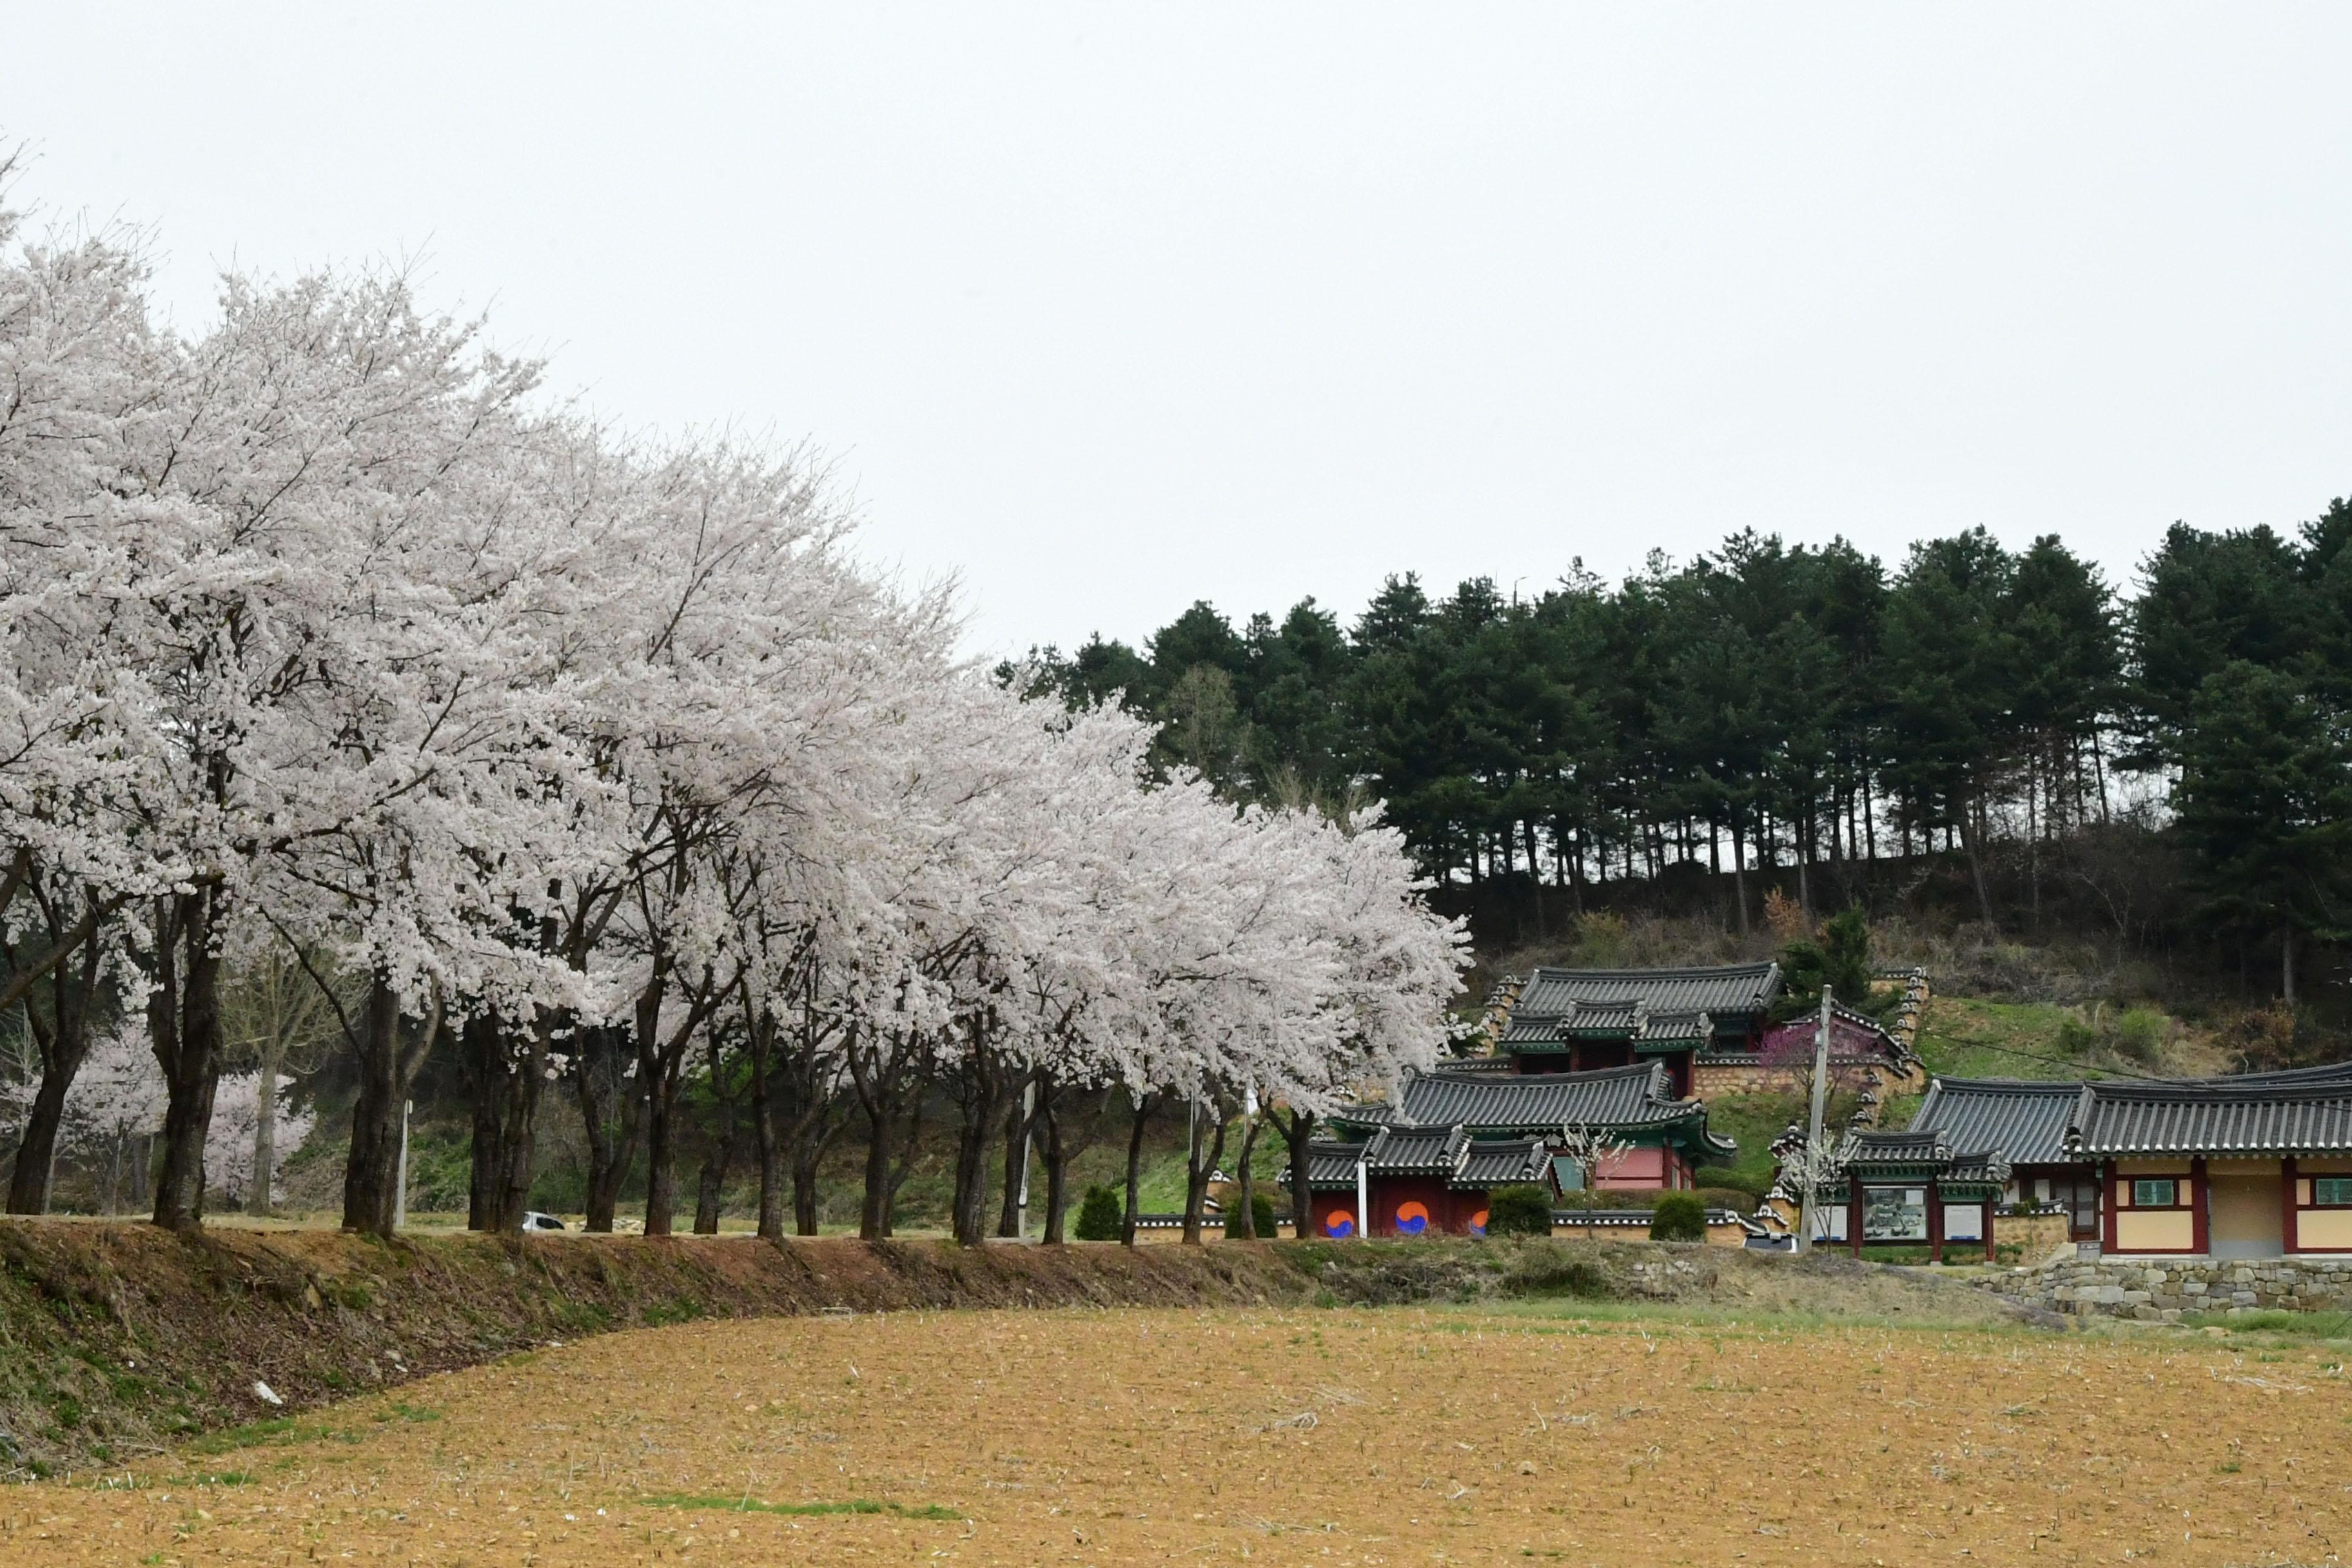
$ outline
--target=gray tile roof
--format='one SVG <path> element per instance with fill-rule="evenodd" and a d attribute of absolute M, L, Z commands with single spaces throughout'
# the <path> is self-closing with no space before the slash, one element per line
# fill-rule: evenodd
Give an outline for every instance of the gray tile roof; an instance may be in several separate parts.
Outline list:
<path fill-rule="evenodd" d="M 1935 1079 L 1911 1123 L 1912 1130 L 1936 1132 L 1955 1147 L 2000 1151 L 2012 1165 L 2068 1163 L 2074 1158 L 2065 1150 L 2065 1131 L 2080 1095 L 2081 1083 L 1990 1079 Z"/>
<path fill-rule="evenodd" d="M 1912 1121 L 1914 1131 L 1936 1131 L 1957 1147 L 1998 1150 L 2012 1165 L 2077 1163 L 2106 1153 L 2157 1150 L 2149 1139 L 2189 1139 L 2201 1136 L 2268 1139 L 2296 1127 L 2289 1104 L 2333 1104 L 2324 1091 L 2339 1088 L 2352 1100 L 2352 1062 L 2268 1072 L 2158 1082 L 1937 1079 Z M 2091 1141 L 2069 1145 L 2070 1128 L 2075 1128 L 2088 1089 L 2110 1107 L 2083 1127 Z M 2221 1152 L 2226 1145 L 2183 1142 L 2174 1152 Z M 2271 1112 L 2257 1111 L 2249 1097 L 2270 1097 Z M 2217 1095 L 2240 1097 L 2228 1110 L 2212 1099 Z M 2112 1149 L 2098 1140 L 2138 1140 Z M 2310 1149 L 2352 1147 L 2345 1144 L 2311 1143 Z M 2195 1131 L 2201 1120 L 2214 1130 L 2210 1134 Z M 2321 1128 L 2325 1115 L 2308 1126 Z"/>
<path fill-rule="evenodd" d="M 1549 1148 L 1542 1139 L 1528 1139 L 1470 1143 L 1461 1167 L 1449 1184 L 1460 1190 L 1486 1190 L 1504 1185 L 1548 1183 L 1551 1158 Z"/>
<path fill-rule="evenodd" d="M 2219 1087 L 2291 1087 L 2304 1085 L 2326 1084 L 2352 1080 L 2352 1060 L 2295 1068 L 2242 1074 L 2215 1079 L 2187 1080 Z"/>
<path fill-rule="evenodd" d="M 1456 1190 L 1481 1190 L 1506 1184 L 1547 1181 L 1550 1164 L 1550 1152 L 1542 1138 L 1475 1142 L 1465 1127 L 1458 1126 L 1414 1129 L 1379 1128 L 1363 1142 L 1315 1140 L 1308 1144 L 1308 1181 L 1312 1191 L 1353 1191 L 1360 1163 L 1370 1176 L 1430 1175 L 1443 1177 Z M 1286 1168 L 1277 1179 L 1286 1185 L 1290 1174 Z"/>
<path fill-rule="evenodd" d="M 1931 1177 L 1946 1187 L 1999 1187 L 2008 1180 L 2011 1163 L 1998 1149 L 1961 1153 L 1937 1131 L 1916 1130 L 1900 1132 L 1861 1130 L 1848 1133 L 1839 1145 L 1840 1172 L 1822 1184 L 1821 1192 L 1832 1194 L 1845 1191 L 1850 1177 L 1865 1183 L 1921 1181 Z"/>
<path fill-rule="evenodd" d="M 1848 1168 L 1943 1163 L 1950 1158 L 1951 1144 L 1934 1131 L 1857 1131 L 1848 1133 L 1838 1147 L 1840 1159 Z"/>
<path fill-rule="evenodd" d="M 1359 1142 L 1317 1140 L 1310 1141 L 1307 1147 L 1308 1181 L 1311 1191 L 1351 1191 L 1355 1188 L 1357 1167 L 1386 1136 L 1386 1130 L 1379 1130 L 1366 1142 Z M 1286 1166 L 1280 1174 L 1280 1181 L 1286 1185 L 1291 1176 Z"/>
<path fill-rule="evenodd" d="M 2352 1077 L 2303 1077 L 2284 1080 L 2263 1074 L 2256 1082 L 2214 1080 L 2181 1083 L 2096 1082 L 2082 1086 L 2066 1132 L 2067 1148 L 2077 1159 L 2147 1153 L 2271 1154 L 2352 1152 Z"/>
<path fill-rule="evenodd" d="M 1624 1127 L 1651 1126 L 1681 1120 L 1692 1114 L 1693 1105 L 1671 1099 L 1666 1067 L 1658 1063 L 1638 1063 L 1628 1067 L 1580 1073 L 1493 1076 L 1454 1075 L 1441 1069 L 1407 1076 L 1398 1099 L 1403 1121 L 1417 1125 L 1465 1125 L 1482 1129 L 1549 1131 L 1567 1125 Z"/>
<path fill-rule="evenodd" d="M 1450 1176 L 1458 1169 L 1471 1142 L 1469 1131 L 1460 1125 L 1408 1128 L 1391 1127 L 1381 1130 L 1379 1145 L 1370 1161 L 1373 1173 L 1384 1175 L 1433 1174 Z"/>
<path fill-rule="evenodd" d="M 1744 1016 L 1762 1011 L 1779 993 L 1782 978 L 1776 963 L 1670 969 L 1608 970 L 1536 969 L 1520 993 L 1514 1016 L 1556 1016 L 1568 1011 L 1571 1003 L 1585 1005 L 1641 1003 L 1654 1012 Z"/>

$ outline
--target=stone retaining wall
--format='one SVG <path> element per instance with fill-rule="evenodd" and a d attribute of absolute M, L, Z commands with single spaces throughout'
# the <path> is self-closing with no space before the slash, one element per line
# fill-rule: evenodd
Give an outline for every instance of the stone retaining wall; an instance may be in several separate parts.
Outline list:
<path fill-rule="evenodd" d="M 2173 1322 L 2185 1311 L 2307 1310 L 2352 1309 L 2352 1257 L 2319 1258 L 2286 1258 L 2255 1259 L 2097 1258 L 2063 1261 L 1990 1278 L 1984 1282 L 1998 1292 L 2079 1315 L 2104 1315 Z"/>

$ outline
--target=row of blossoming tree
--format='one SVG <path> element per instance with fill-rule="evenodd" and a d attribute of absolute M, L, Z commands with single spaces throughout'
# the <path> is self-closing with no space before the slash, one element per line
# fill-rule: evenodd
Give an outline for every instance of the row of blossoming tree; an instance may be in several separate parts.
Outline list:
<path fill-rule="evenodd" d="M 477 324 L 430 316 L 396 277 L 227 279 L 215 325 L 193 337 L 157 325 L 135 251 L 100 237 L 35 244 L 0 222 L 0 627 L 8 658 L 0 695 L 0 1007 L 20 1008 L 39 1059 L 7 1194 L 13 1213 L 45 1209 L 73 1081 L 96 1046 L 131 1038 L 154 1058 L 163 1098 L 152 1212 L 160 1226 L 200 1223 L 224 1062 L 223 989 L 246 964 L 293 955 L 331 1000 L 357 1082 L 343 1193 L 345 1226 L 381 1235 L 394 1224 L 403 1102 L 431 1055 L 455 1053 L 474 1103 L 473 1223 L 520 1226 L 544 1099 L 572 1095 L 587 1131 L 590 1228 L 610 1228 L 625 1173 L 643 1158 L 648 1234 L 673 1228 L 688 1083 L 741 1084 L 765 1235 L 815 1228 L 815 1159 L 845 1120 L 868 1133 L 861 1234 L 882 1237 L 926 1113 L 956 1119 L 954 1234 L 980 1238 L 1000 1148 L 1044 1150 L 1048 1235 L 1059 1236 L 1070 1108 L 1104 1094 L 1132 1110 L 1195 1107 L 1191 1230 L 1227 1115 L 1247 1102 L 1279 1108 L 1297 1161 L 1318 1110 L 1433 1054 L 1464 958 L 1461 931 L 1426 911 L 1398 836 L 1372 821 L 1232 806 L 1195 777 L 1150 773 L 1148 727 L 1118 711 L 1030 702 L 958 662 L 950 603 L 865 570 L 847 550 L 848 521 L 804 458 L 718 439 L 667 445 L 619 437 L 541 392 L 536 367 L 485 347 Z"/>

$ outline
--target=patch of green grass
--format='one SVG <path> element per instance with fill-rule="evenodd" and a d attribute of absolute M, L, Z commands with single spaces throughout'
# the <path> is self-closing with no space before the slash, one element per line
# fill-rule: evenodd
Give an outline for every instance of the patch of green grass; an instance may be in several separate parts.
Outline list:
<path fill-rule="evenodd" d="M 2181 1322 L 2193 1328 L 2221 1327 L 2235 1332 L 2259 1332 L 2302 1339 L 2352 1340 L 2352 1312 L 2338 1310 L 2307 1311 L 2267 1310 L 2231 1314 L 2221 1311 L 2184 1313 Z"/>
<path fill-rule="evenodd" d="M 1527 1332 L 1545 1333 L 1638 1332 L 1682 1328 L 1766 1333 L 1805 1332 L 1827 1329 L 1919 1330 L 1944 1332 L 2022 1332 L 2020 1325 L 1995 1320 L 1971 1321 L 1921 1315 L 1840 1314 L 1804 1310 L 1701 1307 L 1678 1302 L 1526 1300 L 1489 1300 L 1464 1306 L 1431 1305 L 1430 1330 L 1453 1333 L 1482 1332 L 1480 1319 L 1501 1318 L 1524 1320 Z"/>
<path fill-rule="evenodd" d="M 1931 1075 L 1967 1078 L 1994 1077 L 2037 1079 L 2063 1079 L 2098 1075 L 2099 1069 L 2082 1058 L 2092 1037 L 2076 1009 L 2050 1004 L 2021 1004 L 1939 995 L 1931 1000 L 1922 1015 L 1917 1047 Z"/>
<path fill-rule="evenodd" d="M 174 1487 L 200 1486 L 232 1487 L 250 1484 L 255 1479 L 250 1473 L 240 1470 L 193 1474 L 175 1478 L 169 1484 Z"/>
<path fill-rule="evenodd" d="M 1886 1100 L 1881 1111 L 1880 1127 L 1890 1131 L 1907 1131 L 1925 1099 L 1925 1093 L 1898 1094 Z"/>
<path fill-rule="evenodd" d="M 668 1302 L 656 1303 L 646 1308 L 642 1313 L 642 1321 L 648 1326 L 667 1326 L 693 1321 L 704 1316 L 706 1311 L 703 1303 L 692 1297 L 681 1297 Z"/>
<path fill-rule="evenodd" d="M 379 1422 L 389 1422 L 395 1419 L 412 1424 L 436 1422 L 442 1419 L 442 1413 L 436 1409 L 410 1405 L 404 1403 L 394 1402 L 387 1409 L 378 1412 L 374 1418 Z"/>
<path fill-rule="evenodd" d="M 638 1500 L 645 1506 L 674 1509 L 761 1513 L 803 1517 L 844 1514 L 884 1515 L 909 1519 L 957 1521 L 965 1517 L 961 1512 L 937 1505 L 916 1508 L 898 1503 L 860 1499 L 843 1501 L 803 1503 L 772 1503 L 751 1499 L 698 1494 L 667 1493 L 648 1496 Z"/>
<path fill-rule="evenodd" d="M 292 1417 L 273 1417 L 227 1428 L 192 1439 L 184 1448 L 184 1452 L 205 1457 L 257 1446 L 287 1444 L 320 1439 L 330 1435 L 324 1426 L 307 1426 Z"/>

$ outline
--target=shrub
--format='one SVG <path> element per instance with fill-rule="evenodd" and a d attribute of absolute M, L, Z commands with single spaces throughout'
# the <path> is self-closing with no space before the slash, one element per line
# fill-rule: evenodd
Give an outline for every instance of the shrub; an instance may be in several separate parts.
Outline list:
<path fill-rule="evenodd" d="M 1501 1187 L 1489 1194 L 1487 1233 L 1493 1236 L 1549 1236 L 1551 1232 L 1552 1193 L 1542 1185 L 1528 1184 Z"/>
<path fill-rule="evenodd" d="M 2158 1061 L 2169 1033 L 2169 1022 L 2162 1013 L 2147 1008 L 2128 1008 L 2116 1023 L 2116 1046 L 2118 1052 L 2128 1059 L 2145 1065 L 2152 1065 Z"/>
<path fill-rule="evenodd" d="M 1075 1226 L 1075 1238 L 1083 1241 L 1118 1241 L 1122 1239 L 1124 1231 L 1124 1204 L 1119 1193 L 1108 1186 L 1097 1184 L 1089 1187 L 1085 1195 Z"/>
<path fill-rule="evenodd" d="M 1263 1193 L 1254 1193 L 1251 1205 L 1255 1237 L 1262 1239 L 1274 1237 L 1276 1232 L 1274 1211 L 1271 1196 Z M 1241 1213 L 1235 1208 L 1228 1210 L 1225 1215 L 1225 1234 L 1228 1238 L 1239 1238 Z"/>
<path fill-rule="evenodd" d="M 1498 1282 L 1506 1298 L 1603 1300 L 1611 1294 L 1607 1276 L 1588 1258 L 1561 1255 L 1563 1248 L 1527 1249 L 1517 1267 Z"/>
<path fill-rule="evenodd" d="M 1695 1173 L 1695 1186 L 1703 1189 L 1725 1189 L 1739 1191 L 1760 1203 L 1769 1188 L 1769 1178 L 1762 1174 L 1744 1172 L 1729 1167 L 1710 1165 L 1698 1168 Z"/>
<path fill-rule="evenodd" d="M 1649 1234 L 1653 1240 L 1683 1242 L 1706 1240 L 1706 1218 L 1704 1206 L 1696 1194 L 1688 1192 L 1668 1192 L 1661 1195 L 1654 1209 Z"/>

